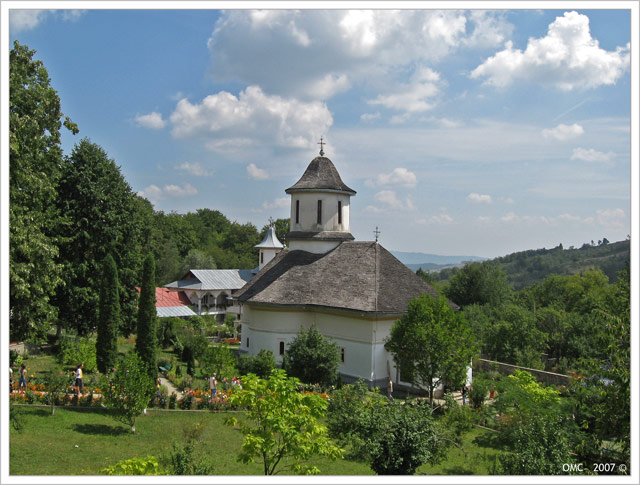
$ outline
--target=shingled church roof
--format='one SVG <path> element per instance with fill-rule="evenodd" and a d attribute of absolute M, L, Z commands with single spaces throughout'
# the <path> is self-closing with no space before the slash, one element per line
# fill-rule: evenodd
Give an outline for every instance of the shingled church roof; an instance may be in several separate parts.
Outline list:
<path fill-rule="evenodd" d="M 236 291 L 233 296 L 243 303 L 249 303 L 284 306 L 322 307 L 370 313 L 402 314 L 408 310 L 408 301 L 422 293 L 437 296 L 436 291 L 376 242 L 345 241 L 334 249 L 324 254 L 317 254 L 299 250 L 284 249 L 251 280 L 242 288 Z"/>
<path fill-rule="evenodd" d="M 289 194 L 296 191 L 319 190 L 324 190 L 344 192 L 355 195 L 356 191 L 348 187 L 342 180 L 337 170 L 331 160 L 322 156 L 313 159 L 300 179 L 292 186 L 284 191 Z"/>

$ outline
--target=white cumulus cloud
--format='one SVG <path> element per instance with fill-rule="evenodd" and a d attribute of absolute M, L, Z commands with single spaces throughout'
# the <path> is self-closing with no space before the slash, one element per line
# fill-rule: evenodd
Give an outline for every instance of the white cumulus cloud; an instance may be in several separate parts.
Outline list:
<path fill-rule="evenodd" d="M 267 95 L 258 86 L 249 86 L 237 96 L 224 91 L 207 96 L 199 103 L 194 104 L 186 99 L 180 100 L 170 118 L 173 136 L 177 138 L 192 138 L 204 140 L 207 147 L 213 150 L 227 150 L 240 149 L 249 146 L 264 145 L 284 147 L 307 148 L 315 147 L 317 133 L 326 133 L 334 121 L 326 105 L 320 102 L 302 102 L 295 99 Z"/>
<path fill-rule="evenodd" d="M 467 200 L 471 202 L 479 204 L 483 203 L 490 204 L 492 203 L 492 199 L 491 196 L 486 194 L 471 193 L 467 196 Z"/>
<path fill-rule="evenodd" d="M 262 204 L 262 208 L 265 210 L 277 209 L 281 208 L 285 208 L 290 206 L 290 197 L 283 197 L 281 198 L 277 198 L 270 202 L 266 201 Z"/>
<path fill-rule="evenodd" d="M 153 203 L 169 198 L 185 197 L 198 194 L 197 189 L 187 182 L 182 186 L 169 184 L 161 188 L 154 184 L 147 187 L 142 191 L 138 192 L 138 195 L 146 198 Z"/>
<path fill-rule="evenodd" d="M 587 149 L 579 147 L 573 149 L 571 160 L 581 160 L 586 162 L 599 163 L 606 163 L 610 162 L 615 155 L 613 152 L 604 153 L 593 149 Z"/>
<path fill-rule="evenodd" d="M 600 225 L 607 227 L 623 227 L 625 219 L 625 213 L 623 209 L 618 208 L 614 209 L 596 210 L 597 220 Z"/>
<path fill-rule="evenodd" d="M 184 162 L 176 167 L 179 170 L 185 171 L 190 174 L 196 176 L 210 176 L 211 172 L 205 168 L 199 163 Z"/>
<path fill-rule="evenodd" d="M 407 10 L 322 9 L 312 10 L 236 10 L 223 11 L 207 43 L 212 56 L 214 80 L 222 82 L 235 81 L 250 85 L 259 85 L 265 92 L 305 99 L 326 99 L 352 87 L 371 84 L 372 80 L 389 74 L 392 69 L 402 66 L 428 65 L 461 47 L 488 47 L 501 45 L 512 29 L 504 14 L 487 10 L 483 15 L 473 11 L 419 9 Z"/>
<path fill-rule="evenodd" d="M 86 10 L 68 9 L 70 10 L 49 10 L 27 9 L 11 9 L 9 12 L 9 18 L 10 28 L 13 34 L 30 30 L 35 28 L 48 17 L 52 16 L 60 18 L 64 21 L 69 21 L 73 22 L 77 20 L 86 13 Z"/>
<path fill-rule="evenodd" d="M 148 114 L 142 115 L 137 115 L 134 119 L 138 125 L 145 128 L 154 129 L 161 129 L 165 127 L 167 122 L 163 119 L 161 114 L 157 112 L 153 112 Z"/>
<path fill-rule="evenodd" d="M 567 91 L 577 88 L 593 88 L 603 85 L 610 85 L 615 83 L 629 67 L 630 63 L 629 45 L 609 51 L 600 48 L 598 41 L 592 38 L 589 26 L 589 17 L 574 11 L 564 13 L 563 17 L 558 17 L 549 26 L 547 34 L 544 38 L 530 38 L 524 51 L 514 48 L 511 41 L 507 42 L 504 50 L 500 51 L 473 70 L 471 74 L 471 78 L 486 78 L 485 83 L 499 87 L 506 86 L 518 79 L 551 86 Z"/>
<path fill-rule="evenodd" d="M 414 74 L 409 84 L 398 84 L 391 93 L 381 94 L 376 98 L 369 101 L 370 104 L 381 105 L 391 109 L 413 113 L 426 111 L 432 109 L 435 105 L 435 101 L 431 100 L 440 93 L 438 85 L 440 78 L 438 73 L 428 68 L 420 68 Z"/>
<path fill-rule="evenodd" d="M 541 133 L 544 138 L 550 138 L 558 140 L 563 141 L 576 138 L 583 134 L 584 130 L 582 126 L 578 124 L 568 125 L 562 124 L 558 124 L 555 128 L 551 129 L 543 129 Z"/>
<path fill-rule="evenodd" d="M 415 174 L 405 168 L 399 167 L 394 169 L 391 173 L 378 175 L 374 179 L 370 179 L 365 182 L 366 185 L 370 187 L 395 186 L 415 187 L 417 183 L 417 178 Z"/>
<path fill-rule="evenodd" d="M 268 173 L 264 170 L 259 168 L 253 163 L 252 163 L 247 166 L 247 174 L 248 174 L 250 178 L 257 180 L 266 180 L 269 178 Z"/>

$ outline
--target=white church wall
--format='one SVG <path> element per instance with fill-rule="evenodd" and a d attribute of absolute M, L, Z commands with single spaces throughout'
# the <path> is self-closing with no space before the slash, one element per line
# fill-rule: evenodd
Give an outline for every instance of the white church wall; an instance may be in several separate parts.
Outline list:
<path fill-rule="evenodd" d="M 255 356 L 261 349 L 272 350 L 278 363 L 283 362 L 280 352 L 279 341 L 285 341 L 285 348 L 297 334 L 301 327 L 308 329 L 313 325 L 325 336 L 333 340 L 340 349 L 344 349 L 344 361 L 339 364 L 339 373 L 354 380 L 360 377 L 378 386 L 384 385 L 391 369 L 391 377 L 395 380 L 393 359 L 383 347 L 396 318 L 377 320 L 355 315 L 331 313 L 326 311 L 273 309 L 252 307 L 245 304 L 242 316 L 242 335 L 241 350 Z M 249 338 L 249 346 L 245 345 Z"/>

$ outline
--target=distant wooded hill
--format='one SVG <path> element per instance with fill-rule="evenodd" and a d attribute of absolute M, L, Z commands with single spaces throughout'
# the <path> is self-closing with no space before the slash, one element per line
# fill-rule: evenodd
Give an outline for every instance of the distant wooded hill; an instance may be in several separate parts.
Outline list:
<path fill-rule="evenodd" d="M 627 267 L 630 257 L 630 241 L 628 240 L 610 243 L 605 239 L 597 244 L 587 242 L 580 248 L 572 248 L 566 249 L 561 245 L 551 249 L 540 249 L 517 252 L 491 260 L 501 264 L 514 288 L 518 290 L 544 279 L 551 274 L 564 275 L 571 275 L 594 269 L 601 269 L 609 278 L 610 282 L 616 281 L 618 272 Z M 435 280 L 441 283 L 447 282 L 458 269 L 457 267 L 443 269 L 437 272 L 430 271 Z M 428 269 L 423 266 L 423 270 Z"/>

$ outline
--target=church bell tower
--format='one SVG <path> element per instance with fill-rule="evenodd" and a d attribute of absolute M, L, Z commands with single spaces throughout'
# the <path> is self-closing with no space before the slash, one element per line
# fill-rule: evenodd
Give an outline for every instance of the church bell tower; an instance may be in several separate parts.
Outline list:
<path fill-rule="evenodd" d="M 284 191 L 291 196 L 290 231 L 287 237 L 290 250 L 302 250 L 314 253 L 324 253 L 336 247 L 343 241 L 354 240 L 354 236 L 350 232 L 350 197 L 357 193 L 344 183 L 331 160 L 324 156 L 321 138 L 321 145 L 320 156 L 313 159 L 300 179 L 292 186 Z"/>

